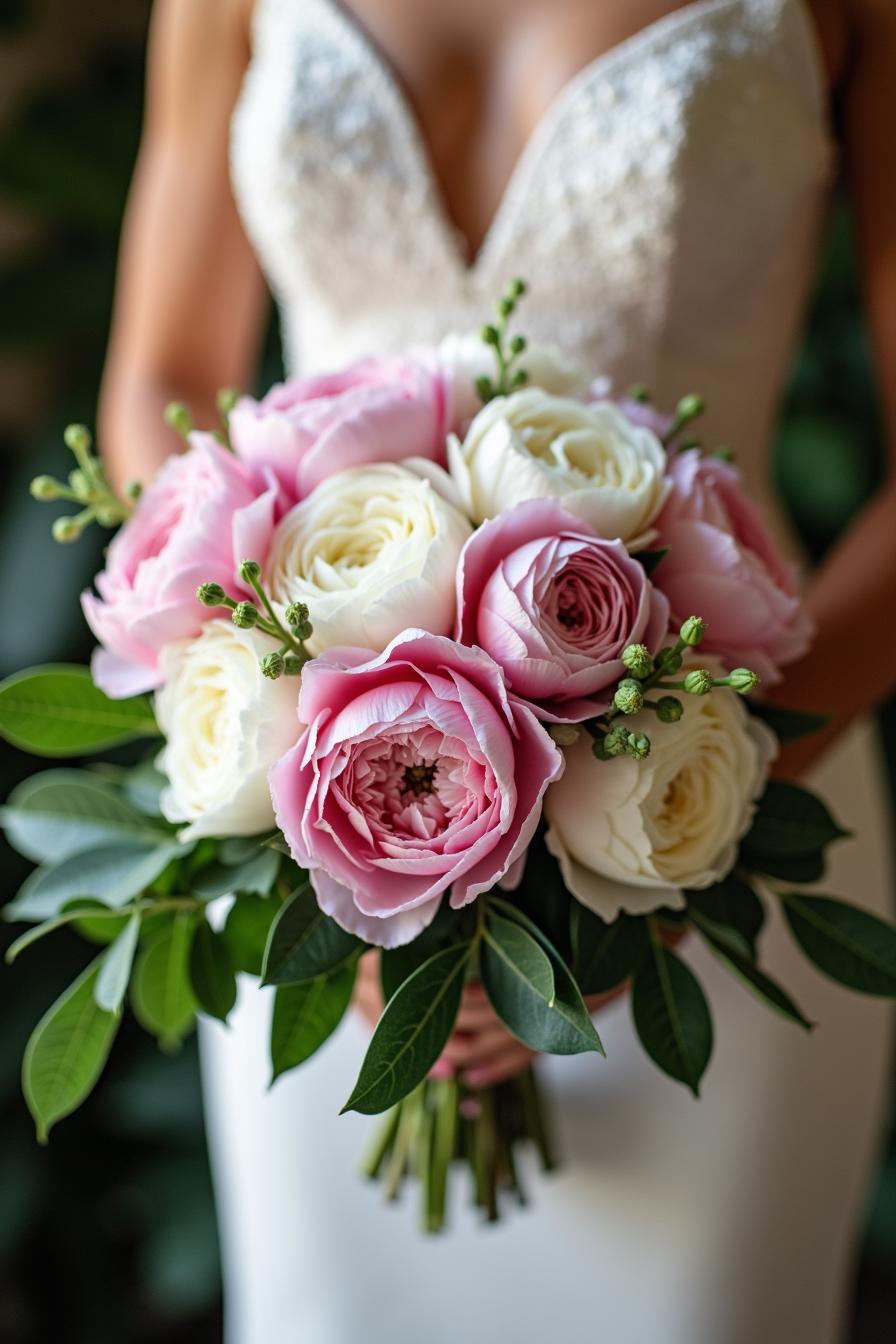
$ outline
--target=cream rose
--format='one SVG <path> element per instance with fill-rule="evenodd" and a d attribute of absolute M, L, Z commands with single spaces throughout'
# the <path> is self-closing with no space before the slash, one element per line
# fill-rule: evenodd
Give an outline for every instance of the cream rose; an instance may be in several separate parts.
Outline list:
<path fill-rule="evenodd" d="M 495 372 L 495 357 L 493 348 L 484 343 L 478 331 L 461 335 L 454 333 L 444 338 L 438 348 L 438 357 L 445 381 L 451 412 L 450 420 L 455 427 L 467 425 L 483 406 L 475 387 L 476 379 L 482 376 L 494 378 Z M 528 385 L 558 396 L 585 399 L 589 389 L 589 381 L 583 370 L 569 360 L 554 344 L 533 342 L 528 345 L 517 364 L 528 373 Z"/>
<path fill-rule="evenodd" d="M 567 509 L 588 523 L 601 537 L 625 541 L 630 546 L 647 544 L 650 526 L 665 501 L 667 487 L 664 476 L 667 455 L 651 430 L 631 424 L 617 407 L 608 403 L 587 405 L 531 387 L 491 401 L 476 415 L 462 443 L 453 437 L 448 440 L 448 465 L 464 506 L 476 523 L 488 519 L 524 500 L 548 496 L 559 498 Z"/>
<path fill-rule="evenodd" d="M 166 683 L 155 695 L 156 718 L 167 740 L 158 762 L 168 781 L 161 798 L 162 813 L 172 822 L 188 822 L 181 839 L 254 834 L 274 827 L 274 816 L 267 778 L 269 767 L 290 749 L 302 731 L 297 716 L 298 678 L 285 676 L 273 682 L 260 673 L 259 658 L 277 645 L 256 630 L 239 630 L 228 619 L 209 620 L 198 637 L 169 644 L 160 655 Z"/>
<path fill-rule="evenodd" d="M 648 710 L 624 722 L 634 730 L 648 733 L 652 752 L 642 763 L 627 757 L 601 762 L 594 757 L 586 734 L 568 751 L 565 776 L 548 790 L 545 806 L 548 848 L 558 859 L 565 883 L 573 895 L 607 921 L 623 910 L 640 915 L 660 906 L 682 907 L 684 889 L 705 888 L 727 874 L 735 863 L 737 846 L 751 824 L 755 801 L 764 787 L 769 763 L 777 751 L 776 740 L 764 725 L 749 714 L 736 692 L 720 688 L 705 696 L 683 696 L 685 713 L 678 723 L 663 724 Z"/>
<path fill-rule="evenodd" d="M 379 652 L 404 629 L 415 628 L 442 635 L 452 630 L 455 614 L 455 576 L 461 550 L 472 529 L 467 519 L 433 486 L 431 472 L 425 478 L 407 467 L 386 463 L 339 472 L 321 483 L 282 519 L 272 538 L 264 575 L 274 604 L 302 602 L 308 605 L 314 632 L 307 645 L 314 654 L 337 645 L 359 646 Z"/>

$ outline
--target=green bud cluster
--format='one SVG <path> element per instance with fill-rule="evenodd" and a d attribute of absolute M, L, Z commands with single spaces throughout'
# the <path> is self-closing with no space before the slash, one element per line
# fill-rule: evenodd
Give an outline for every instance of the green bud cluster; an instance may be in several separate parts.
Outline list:
<path fill-rule="evenodd" d="M 310 657 L 304 643 L 312 633 L 309 610 L 305 603 L 292 603 L 285 609 L 285 623 L 280 618 L 265 590 L 262 581 L 260 564 L 252 558 L 243 558 L 238 567 L 238 574 L 241 581 L 253 589 L 259 601 L 255 602 L 244 598 L 237 600 L 227 594 L 221 585 L 215 582 L 203 583 L 197 590 L 197 598 L 205 606 L 230 608 L 232 624 L 241 629 L 255 628 L 279 642 L 279 648 L 263 655 L 259 660 L 260 670 L 265 677 L 274 680 L 283 675 L 297 675 Z"/>
<path fill-rule="evenodd" d="M 93 521 L 110 528 L 115 527 L 128 517 L 132 509 L 135 496 L 129 492 L 125 501 L 115 495 L 108 481 L 102 463 L 92 452 L 92 439 L 89 431 L 84 425 L 71 424 L 64 430 L 64 441 L 75 457 L 77 465 L 69 474 L 65 482 L 48 475 L 41 475 L 32 480 L 30 490 L 32 497 L 42 502 L 65 500 L 80 506 L 78 514 L 57 518 L 52 525 L 52 536 L 57 542 L 68 543 L 76 540 Z"/>
<path fill-rule="evenodd" d="M 242 629 L 252 628 L 258 624 L 260 613 L 257 607 L 250 601 L 244 600 L 237 603 L 232 612 L 231 618 L 234 625 Z"/>
<path fill-rule="evenodd" d="M 633 678 L 625 678 L 619 684 L 614 695 L 613 705 L 622 715 L 633 715 L 639 713 L 644 705 L 644 697 L 641 684 Z"/>
<path fill-rule="evenodd" d="M 637 760 L 643 760 L 649 755 L 651 746 L 648 736 L 643 733 L 631 732 L 619 724 L 610 728 L 605 735 L 596 737 L 592 744 L 592 751 L 598 760 L 605 761 L 626 755 Z"/>
<path fill-rule="evenodd" d="M 279 650 L 270 652 L 263 656 L 260 660 L 260 669 L 263 675 L 272 680 L 277 679 L 285 672 L 285 661 L 284 656 Z"/>
<path fill-rule="evenodd" d="M 196 594 L 198 600 L 206 607 L 218 607 L 226 604 L 227 595 L 222 586 L 214 582 L 210 582 L 199 585 Z"/>
<path fill-rule="evenodd" d="M 699 668 L 688 671 L 684 678 L 683 689 L 689 694 L 701 696 L 710 693 L 714 685 L 714 680 L 711 673 L 705 669 Z"/>
<path fill-rule="evenodd" d="M 668 723 L 678 722 L 684 714 L 684 707 L 682 703 L 677 697 L 667 695 L 660 698 L 655 707 L 657 716 L 661 722 Z"/>
<path fill-rule="evenodd" d="M 663 439 L 664 444 L 667 445 L 675 439 L 684 427 L 702 415 L 705 409 L 704 399 L 699 394 L 687 394 L 680 399 L 676 407 L 672 421 Z"/>
<path fill-rule="evenodd" d="M 517 361 L 527 348 L 526 338 L 519 334 L 507 339 L 507 328 L 520 299 L 526 291 L 526 285 L 520 278 L 509 281 L 504 293 L 495 304 L 496 321 L 484 324 L 480 331 L 480 336 L 484 343 L 493 350 L 497 367 L 497 377 L 493 379 L 485 375 L 481 375 L 475 379 L 476 392 L 484 404 L 498 396 L 505 396 L 527 383 L 529 375 L 525 369 L 517 366 Z"/>
<path fill-rule="evenodd" d="M 166 405 L 164 412 L 164 421 L 167 426 L 175 431 L 186 441 L 195 427 L 191 412 L 185 403 L 178 401 L 172 401 Z"/>
<path fill-rule="evenodd" d="M 649 651 L 644 644 L 633 644 L 626 647 L 622 652 L 621 659 L 627 670 L 631 672 L 632 676 L 642 680 L 650 675 L 654 669 L 654 663 Z"/>

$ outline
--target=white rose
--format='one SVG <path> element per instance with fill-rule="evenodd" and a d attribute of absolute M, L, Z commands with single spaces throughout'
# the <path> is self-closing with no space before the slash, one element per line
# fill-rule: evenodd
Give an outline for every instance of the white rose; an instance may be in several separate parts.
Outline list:
<path fill-rule="evenodd" d="M 158 762 L 168 781 L 161 798 L 162 813 L 172 822 L 190 822 L 180 837 L 251 835 L 273 828 L 275 821 L 267 780 L 268 768 L 293 746 L 302 730 L 297 717 L 298 678 L 285 676 L 273 682 L 260 673 L 259 658 L 278 646 L 255 629 L 240 630 L 227 619 L 209 620 L 198 637 L 168 645 L 160 657 L 166 684 L 155 695 L 156 718 L 167 741 Z"/>
<path fill-rule="evenodd" d="M 645 545 L 650 537 L 650 525 L 662 506 L 668 490 L 664 475 L 667 455 L 652 431 L 632 425 L 616 407 L 608 403 L 587 405 L 531 387 L 490 402 L 476 415 L 462 443 L 452 436 L 448 442 L 449 468 L 465 508 L 477 523 L 486 520 L 524 500 L 548 496 L 560 498 L 565 507 L 591 525 L 603 537 L 622 540 L 630 546 Z"/>
<path fill-rule="evenodd" d="M 750 714 L 735 691 L 718 689 L 703 697 L 683 695 L 685 713 L 678 723 L 664 724 L 649 710 L 625 720 L 626 726 L 649 735 L 652 752 L 642 763 L 627 757 L 601 762 L 594 757 L 586 734 L 566 753 L 567 768 L 563 777 L 548 790 L 544 809 L 549 823 L 546 843 L 559 862 L 564 881 L 571 893 L 605 920 L 613 920 L 621 909 L 639 915 L 661 906 L 682 907 L 682 889 L 707 887 L 726 875 L 735 863 L 738 844 L 750 826 L 755 802 L 765 785 L 769 763 L 778 750 L 776 740 L 764 725 Z"/>
<path fill-rule="evenodd" d="M 413 626 L 439 635 L 451 632 L 455 617 L 455 581 L 459 554 L 472 529 L 465 516 L 436 489 L 432 481 L 401 465 L 380 464 L 342 471 L 325 480 L 283 518 L 272 537 L 265 573 L 269 595 L 281 608 L 295 601 L 307 604 L 314 630 L 307 647 L 316 654 L 331 646 L 350 645 L 382 651 L 397 634 Z"/>
<path fill-rule="evenodd" d="M 463 334 L 452 334 L 444 338 L 438 348 L 439 362 L 444 371 L 450 392 L 451 420 L 456 425 L 466 425 L 483 407 L 475 386 L 476 379 L 482 376 L 494 378 L 496 371 L 494 349 L 483 342 L 478 332 Z M 554 344 L 530 343 L 514 367 L 524 367 L 528 375 L 528 385 L 559 396 L 584 399 L 589 392 L 589 379 L 580 367 L 574 364 Z"/>

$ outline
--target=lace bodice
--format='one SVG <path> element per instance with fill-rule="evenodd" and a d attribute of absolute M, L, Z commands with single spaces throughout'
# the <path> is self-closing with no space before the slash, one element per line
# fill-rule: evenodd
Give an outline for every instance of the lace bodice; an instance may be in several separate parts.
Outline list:
<path fill-rule="evenodd" d="M 473 264 L 448 219 L 413 113 L 394 75 L 339 0 L 256 0 L 253 55 L 232 125 L 233 182 L 244 220 L 280 305 L 289 366 L 310 371 L 478 325 L 511 274 L 530 279 L 523 324 L 533 338 L 553 340 L 620 385 L 646 380 L 659 401 L 698 389 L 709 399 L 708 430 L 733 446 L 755 488 L 768 500 L 765 446 L 812 273 L 832 159 L 819 54 L 805 0 L 693 0 L 589 63 L 556 97 L 525 147 Z"/>

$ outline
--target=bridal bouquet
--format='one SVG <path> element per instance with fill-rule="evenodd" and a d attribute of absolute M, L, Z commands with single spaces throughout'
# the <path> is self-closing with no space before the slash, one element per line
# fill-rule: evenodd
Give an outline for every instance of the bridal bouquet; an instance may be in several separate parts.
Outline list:
<path fill-rule="evenodd" d="M 616 400 L 555 353 L 508 331 L 524 285 L 513 282 L 480 335 L 283 384 L 259 401 L 223 395 L 221 428 L 199 433 L 179 405 L 168 413 L 187 441 L 143 493 L 114 496 L 82 426 L 66 434 L 78 463 L 66 483 L 39 476 L 36 497 L 77 501 L 81 511 L 54 524 L 58 540 L 73 540 L 89 521 L 121 527 L 82 609 L 100 644 L 90 670 L 58 665 L 23 671 L 0 686 L 0 731 L 12 742 L 45 757 L 81 756 L 139 738 L 153 741 L 139 762 L 40 772 L 16 788 L 1 816 L 11 844 L 38 865 L 5 915 L 34 925 L 9 951 L 71 924 L 99 951 L 34 1030 L 24 1059 L 23 1088 L 41 1139 L 88 1094 L 101 1072 L 126 1002 L 166 1049 L 175 1047 L 201 1011 L 226 1021 L 243 972 L 274 988 L 270 1053 L 273 1079 L 308 1059 L 335 1030 L 350 1004 L 359 957 L 379 948 L 384 1009 L 344 1109 L 387 1114 L 365 1166 L 394 1196 L 409 1173 L 421 1181 L 423 1227 L 443 1226 L 449 1168 L 460 1159 L 472 1168 L 475 1203 L 494 1219 L 502 1191 L 520 1197 L 517 1145 L 531 1140 L 551 1166 L 547 1117 L 533 1073 L 478 1091 L 434 1068 L 454 1026 L 465 982 L 478 981 L 501 1022 L 534 1052 L 604 1054 L 587 1002 L 627 984 L 636 1033 L 658 1067 L 696 1092 L 714 1044 L 710 1010 L 686 959 L 689 929 L 753 992 L 794 1023 L 810 1023 L 756 960 L 766 901 L 775 899 L 802 950 L 826 974 L 863 993 L 896 996 L 896 931 L 864 911 L 799 888 L 822 875 L 824 848 L 843 834 L 821 801 L 797 785 L 768 780 L 777 741 L 819 725 L 749 697 L 806 650 L 810 634 L 795 583 L 729 460 L 686 437 L 702 406 L 690 395 L 666 416 L 638 388 Z"/>

